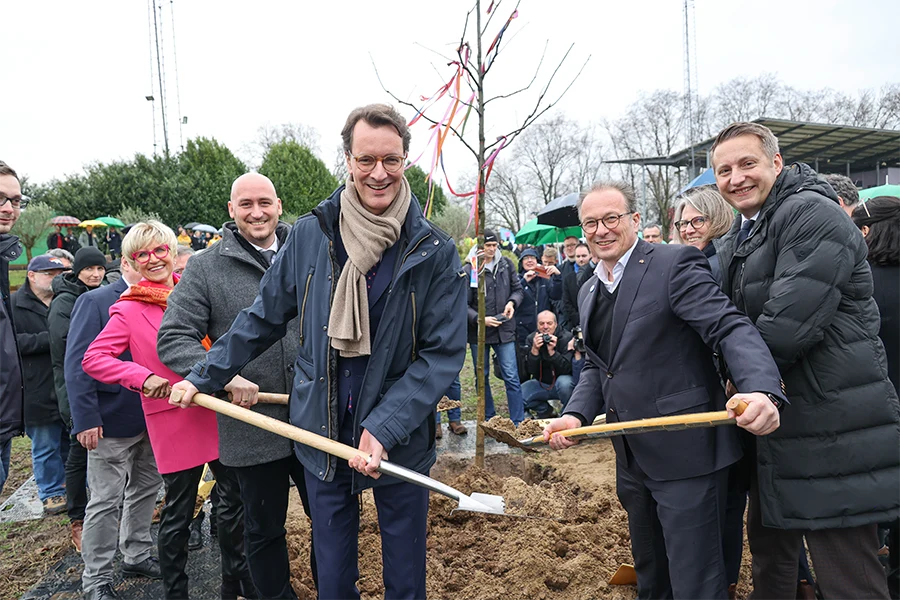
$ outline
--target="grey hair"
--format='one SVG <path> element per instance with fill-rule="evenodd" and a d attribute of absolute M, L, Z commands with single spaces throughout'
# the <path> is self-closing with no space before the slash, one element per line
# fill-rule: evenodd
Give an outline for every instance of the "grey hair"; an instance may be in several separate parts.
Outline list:
<path fill-rule="evenodd" d="M 757 137 L 760 141 L 763 151 L 769 159 L 773 159 L 780 151 L 777 138 L 771 130 L 763 125 L 757 123 L 743 122 L 737 122 L 729 125 L 719 132 L 710 150 L 710 156 L 714 157 L 716 148 L 723 142 L 745 135 L 751 135 Z"/>
<path fill-rule="evenodd" d="M 682 218 L 683 210 L 686 205 L 690 205 L 702 215 L 708 219 L 708 226 L 705 241 L 709 241 L 720 237 L 729 231 L 735 218 L 734 210 L 724 199 L 714 184 L 710 184 L 689 189 L 678 197 L 675 208 L 673 222 L 679 222 Z M 684 244 L 679 228 L 675 227 L 674 236 L 677 243 Z"/>
<path fill-rule="evenodd" d="M 581 217 L 583 201 L 589 194 L 607 189 L 615 190 L 621 193 L 624 197 L 626 201 L 626 208 L 628 212 L 633 213 L 637 212 L 637 207 L 636 194 L 633 187 L 624 181 L 610 180 L 598 180 L 587 190 L 580 193 L 576 206 L 580 220 Z"/>
<path fill-rule="evenodd" d="M 74 258 L 73 254 L 66 250 L 61 248 L 55 248 L 47 251 L 45 254 L 56 258 L 65 259 L 74 264 Z"/>
<path fill-rule="evenodd" d="M 195 254 L 194 249 L 189 246 L 178 244 L 176 252 L 176 256 L 184 256 L 186 255 L 191 256 Z"/>
<path fill-rule="evenodd" d="M 662 234 L 662 228 L 659 224 L 655 223 L 648 223 L 642 227 L 642 229 L 655 228 L 656 228 L 660 230 L 660 234 Z"/>
<path fill-rule="evenodd" d="M 845 205 L 851 206 L 856 205 L 859 201 L 859 193 L 857 187 L 851 179 L 843 175 L 831 173 L 822 175 L 822 178 L 834 189 L 837 194 L 843 201 Z"/>

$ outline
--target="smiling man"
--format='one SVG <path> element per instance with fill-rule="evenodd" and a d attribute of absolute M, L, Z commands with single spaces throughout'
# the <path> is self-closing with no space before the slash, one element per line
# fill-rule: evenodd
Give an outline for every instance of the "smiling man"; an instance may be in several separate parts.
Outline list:
<path fill-rule="evenodd" d="M 790 405 L 785 409 L 781 429 L 757 444 L 751 480 L 747 532 L 753 559 L 754 595 L 761 598 L 793 597 L 797 578 L 797 555 L 806 539 L 820 588 L 826 598 L 889 598 L 885 577 L 877 559 L 876 524 L 895 520 L 900 512 L 900 403 L 887 375 L 885 351 L 877 335 L 880 322 L 863 235 L 843 213 L 834 190 L 808 166 L 799 162 L 785 168 L 776 137 L 767 127 L 754 123 L 734 123 L 719 133 L 710 151 L 719 192 L 741 215 L 720 242 L 723 289 L 753 321 L 779 367 Z"/>
<path fill-rule="evenodd" d="M 609 423 L 721 410 L 727 401 L 712 355 L 718 351 L 728 363 L 748 405 L 736 424 L 755 435 L 766 435 L 779 427 L 778 405 L 783 401 L 777 369 L 757 331 L 719 289 L 704 255 L 695 248 L 682 245 L 656 245 L 637 239 L 640 221 L 633 189 L 623 182 L 598 182 L 579 200 L 578 207 L 583 230 L 594 257 L 600 260 L 594 274 L 579 291 L 580 316 L 586 349 L 585 364 L 562 417 L 549 423 L 543 434 L 555 450 L 575 444 L 554 432 L 589 424 L 604 410 Z M 639 598 L 726 598 L 726 576 L 721 544 L 728 468 L 742 456 L 737 431 L 732 426 L 614 437 L 618 497 L 628 514 Z"/>
<path fill-rule="evenodd" d="M 194 365 L 186 380 L 172 387 L 186 392 L 181 405 L 187 404 L 196 391 L 217 392 L 245 365 L 286 334 L 289 328 L 299 332 L 299 347 L 293 367 L 293 386 L 289 411 L 291 424 L 359 449 L 370 461 L 358 455 L 348 462 L 301 444 L 293 447 L 302 466 L 309 495 L 320 600 L 357 598 L 359 512 L 358 493 L 372 487 L 381 530 L 385 598 L 425 598 L 425 560 L 428 490 L 378 474 L 379 464 L 390 455 L 390 461 L 427 475 L 436 458 L 434 409 L 462 367 L 465 350 L 465 278 L 453 240 L 426 220 L 403 172 L 411 136 L 404 118 L 389 105 L 375 104 L 352 110 L 341 133 L 349 174 L 346 184 L 295 223 L 276 260 L 262 280 L 256 301 L 238 315 L 229 331 L 214 343 L 205 361 Z M 296 326 L 288 323 L 299 316 Z"/>
<path fill-rule="evenodd" d="M 279 220 L 283 206 L 271 181 L 259 173 L 245 173 L 233 182 L 228 208 L 232 221 L 222 225 L 222 241 L 191 257 L 181 279 L 168 299 L 168 306 L 159 329 L 158 348 L 160 359 L 175 372 L 184 376 L 207 354 L 201 341 L 207 336 L 214 342 L 225 334 L 240 311 L 250 306 L 258 294 L 261 281 L 288 238 L 291 226 Z M 289 500 L 289 481 L 293 479 L 305 510 L 309 513 L 303 467 L 293 454 L 290 440 L 219 414 L 219 462 L 226 467 L 225 523 L 219 527 L 219 535 L 231 535 L 237 548 L 244 551 L 243 532 L 246 527 L 246 554 L 253 583 L 234 581 L 225 583 L 230 592 L 256 598 L 295 598 L 290 582 L 290 568 L 284 527 Z M 232 402 L 248 406 L 251 392 L 246 385 L 257 386 L 270 393 L 289 393 L 299 344 L 298 323 L 295 319 L 288 325 L 286 336 L 241 369 L 242 376 L 231 387 Z M 253 411 L 288 422 L 288 407 L 274 404 L 256 404 Z M 313 553 L 311 563 L 315 578 L 315 561 Z"/>

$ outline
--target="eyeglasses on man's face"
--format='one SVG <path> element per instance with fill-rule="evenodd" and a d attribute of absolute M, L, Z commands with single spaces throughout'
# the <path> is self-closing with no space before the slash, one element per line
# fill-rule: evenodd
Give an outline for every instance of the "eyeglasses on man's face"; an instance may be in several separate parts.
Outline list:
<path fill-rule="evenodd" d="M 581 228 L 585 234 L 590 235 L 596 232 L 601 221 L 608 230 L 613 230 L 618 227 L 623 217 L 634 213 L 631 211 L 617 215 L 610 215 L 598 220 L 599 219 L 587 219 L 581 223 Z"/>
<path fill-rule="evenodd" d="M 8 201 L 14 210 L 15 209 L 25 208 L 27 206 L 29 199 L 27 196 L 19 196 L 12 198 L 7 197 L 4 195 L 0 194 L 0 207 L 4 206 Z"/>
<path fill-rule="evenodd" d="M 696 230 L 700 228 L 707 222 L 707 218 L 703 216 L 697 216 L 692 219 L 688 220 L 682 220 L 675 222 L 676 229 L 682 230 L 686 229 L 688 225 L 689 225 Z"/>
<path fill-rule="evenodd" d="M 379 161 L 387 173 L 395 173 L 403 168 L 405 160 L 405 155 L 389 155 L 382 157 L 378 157 L 370 155 L 363 155 L 357 156 L 350 154 L 349 157 L 356 161 L 357 167 L 364 173 L 368 173 L 374 170 Z"/>
<path fill-rule="evenodd" d="M 154 256 L 160 260 L 164 259 L 168 256 L 170 249 L 168 245 L 160 245 L 149 251 L 147 250 L 142 250 L 132 253 L 131 258 L 140 264 L 146 264 L 150 261 L 152 256 Z"/>

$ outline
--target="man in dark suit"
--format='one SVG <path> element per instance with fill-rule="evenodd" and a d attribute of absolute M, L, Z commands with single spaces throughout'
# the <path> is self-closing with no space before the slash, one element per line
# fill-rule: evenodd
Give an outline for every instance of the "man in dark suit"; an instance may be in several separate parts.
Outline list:
<path fill-rule="evenodd" d="M 589 424 L 605 408 L 608 422 L 614 422 L 722 410 L 726 399 L 713 359 L 714 350 L 726 360 L 737 389 L 752 391 L 736 395 L 749 405 L 736 422 L 755 435 L 764 435 L 779 427 L 778 406 L 784 401 L 778 371 L 758 332 L 718 288 L 703 254 L 691 247 L 652 245 L 637 238 L 640 221 L 632 188 L 621 182 L 598 182 L 578 204 L 583 231 L 599 266 L 579 292 L 580 317 L 586 344 L 586 363 L 563 416 L 547 425 L 544 435 L 554 449 L 568 448 L 575 443 L 553 432 Z M 640 598 L 726 598 L 726 582 L 721 537 L 728 467 L 742 456 L 736 428 L 724 426 L 612 438 L 617 457 L 617 493 L 628 514 Z"/>
<path fill-rule="evenodd" d="M 119 539 L 124 559 L 123 572 L 127 575 L 160 578 L 158 561 L 151 553 L 153 546 L 150 533 L 152 515 L 158 491 L 162 484 L 147 433 L 139 395 L 120 386 L 99 383 L 84 372 L 81 365 L 84 353 L 109 320 L 109 309 L 126 289 L 142 277 L 122 260 L 122 278 L 110 285 L 82 294 L 74 304 L 66 348 L 65 377 L 73 424 L 72 432 L 83 447 L 88 450 L 88 482 L 91 493 L 85 512 L 84 523 L 72 523 L 72 538 L 80 548 L 85 566 L 81 581 L 86 598 L 98 600 L 116 597 L 113 591 L 113 560 Z"/>

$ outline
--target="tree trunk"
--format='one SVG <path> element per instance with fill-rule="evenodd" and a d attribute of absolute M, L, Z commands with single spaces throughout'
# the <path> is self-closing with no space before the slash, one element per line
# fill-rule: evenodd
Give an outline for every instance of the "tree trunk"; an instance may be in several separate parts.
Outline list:
<path fill-rule="evenodd" d="M 485 154 L 485 145 L 484 122 L 485 117 L 484 98 L 484 75 L 482 66 L 481 17 L 480 0 L 476 0 L 477 94 L 478 129 L 479 143 L 477 160 L 478 164 L 478 181 L 476 193 L 477 210 L 476 221 L 476 230 L 478 234 L 478 246 L 483 252 L 484 244 L 485 210 L 485 174 L 484 170 Z M 485 407 L 486 389 L 484 373 L 486 365 L 485 348 L 485 283 L 483 275 L 484 254 L 475 261 L 478 284 L 478 323 L 476 369 L 477 415 L 478 423 L 485 421 Z M 484 433 L 481 427 L 476 427 L 476 444 L 475 463 L 479 468 L 484 468 Z"/>

